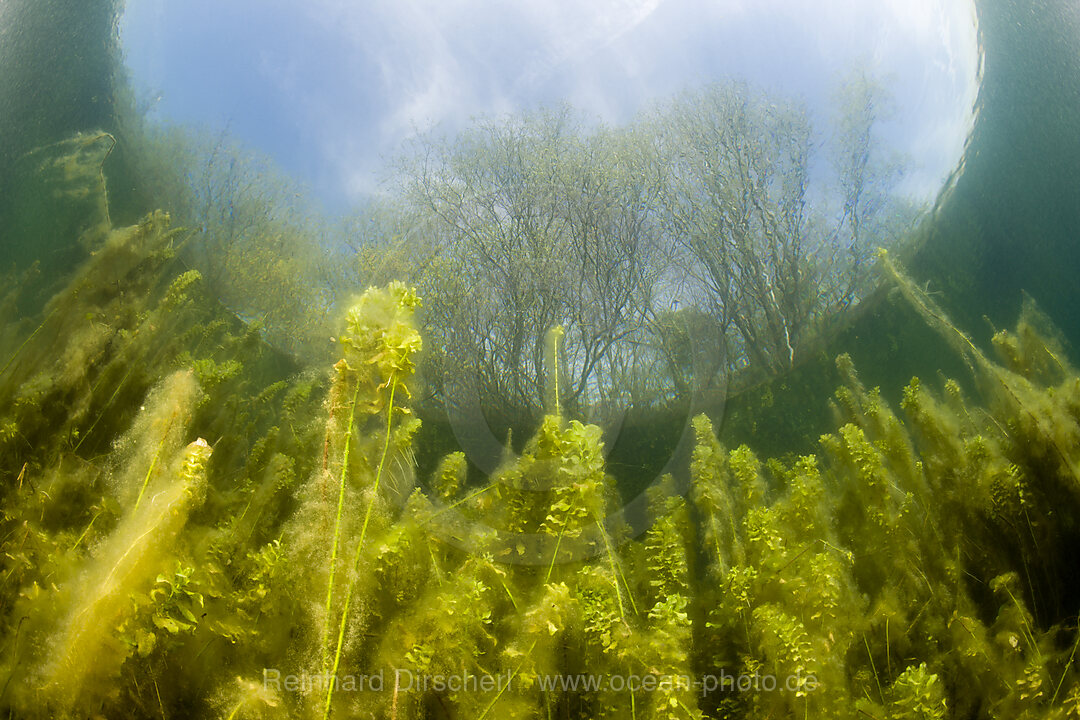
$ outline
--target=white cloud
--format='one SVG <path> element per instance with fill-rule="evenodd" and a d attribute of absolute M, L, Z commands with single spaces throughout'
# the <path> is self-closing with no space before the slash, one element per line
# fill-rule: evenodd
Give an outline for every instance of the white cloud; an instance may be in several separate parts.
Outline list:
<path fill-rule="evenodd" d="M 629 31 L 646 21 L 661 4 L 661 0 L 594 0 L 588 3 L 577 0 L 534 0 L 527 6 L 530 26 L 538 30 L 540 42 L 540 55 L 526 66 L 515 83 L 517 89 L 526 90 L 553 73 L 559 67 L 578 58 L 586 57 L 605 49 Z"/>
<path fill-rule="evenodd" d="M 536 92 L 578 61 L 600 52 L 624 34 L 649 18 L 663 0 L 530 0 L 512 3 L 495 3 L 479 0 L 410 1 L 357 3 L 346 0 L 314 0 L 307 5 L 309 21 L 350 48 L 339 72 L 342 85 L 334 110 L 325 98 L 304 98 L 309 122 L 337 128 L 323 135 L 323 151 L 328 162 L 334 164 L 351 191 L 374 187 L 374 167 L 382 156 L 392 154 L 408 136 L 440 125 L 450 132 L 464 125 L 472 116 L 510 113 L 534 102 Z M 356 103 L 377 104 L 374 121 L 351 126 L 340 121 Z M 338 133 L 365 133 L 363 139 L 343 140 Z M 593 87 L 578 97 L 599 97 L 602 87 Z"/>
<path fill-rule="evenodd" d="M 462 0 L 357 3 L 346 0 L 315 0 L 311 10 L 328 31 L 350 39 L 362 67 L 378 67 L 377 75 L 355 74 L 344 92 L 371 99 L 378 85 L 379 117 L 373 140 L 385 154 L 409 135 L 441 124 L 451 132 L 475 115 L 508 112 L 556 94 L 589 113 L 610 120 L 625 119 L 654 94 L 669 94 L 684 84 L 716 73 L 714 54 L 724 50 L 708 46 L 708 27 L 719 37 L 748 42 L 740 34 L 762 33 L 760 56 L 735 58 L 733 63 L 775 76 L 782 87 L 785 73 L 796 79 L 808 66 L 838 75 L 853 65 L 870 63 L 870 70 L 894 85 L 897 128 L 906 128 L 905 150 L 920 168 L 904 186 L 916 194 L 929 194 L 956 163 L 968 130 L 975 89 L 975 30 L 971 0 L 760 0 L 752 4 L 741 0 L 665 0 L 616 0 L 528 0 L 514 3 Z M 679 36 L 704 38 L 675 58 Z M 792 48 L 785 33 L 804 33 L 802 44 Z M 352 164 L 372 163 L 370 148 L 365 148 Z M 666 46 L 641 41 L 666 35 L 672 38 Z M 820 78 L 821 87 L 831 86 L 835 78 Z M 351 161 L 336 154 L 343 166 Z"/>
<path fill-rule="evenodd" d="M 352 38 L 360 54 L 378 52 L 379 83 L 391 92 L 384 125 L 425 128 L 447 120 L 456 121 L 500 107 L 513 108 L 529 100 L 532 90 L 548 81 L 562 66 L 599 51 L 650 16 L 662 0 L 530 0 L 512 3 L 494 3 L 481 0 L 453 0 L 441 2 L 402 0 L 395 2 L 356 3 L 343 0 L 316 0 L 309 5 L 312 16 L 329 32 Z M 373 78 L 356 77 L 354 89 L 363 93 Z"/>
<path fill-rule="evenodd" d="M 370 189 L 375 172 L 409 134 L 441 125 L 450 133 L 475 116 L 511 112 L 539 102 L 567 101 L 610 122 L 624 121 L 649 101 L 667 96 L 686 86 L 722 76 L 739 76 L 824 104 L 836 76 L 854 64 L 868 63 L 896 89 L 896 135 L 932 178 L 943 176 L 952 168 L 967 131 L 974 94 L 975 40 L 972 0 L 417 0 L 306 0 L 258 0 L 264 30 L 280 17 L 293 24 L 271 42 L 238 25 L 234 37 L 257 48 L 252 70 L 279 96 L 259 109 L 280 109 L 305 145 L 299 152 L 319 155 L 305 165 L 322 167 L 316 185 Z M 209 0 L 129 0 L 127 13 L 140 28 L 134 42 L 141 66 L 157 73 L 163 61 L 148 38 L 180 30 L 166 25 L 164 9 L 191 3 L 216 8 L 207 22 L 241 22 L 244 4 L 226 4 L 227 13 Z M 245 108 L 205 108 L 209 121 Z M 221 72 L 243 73 L 246 69 L 221 66 Z M 262 118 L 249 118 L 249 126 L 265 125 Z M 197 46 L 195 26 L 188 46 Z"/>

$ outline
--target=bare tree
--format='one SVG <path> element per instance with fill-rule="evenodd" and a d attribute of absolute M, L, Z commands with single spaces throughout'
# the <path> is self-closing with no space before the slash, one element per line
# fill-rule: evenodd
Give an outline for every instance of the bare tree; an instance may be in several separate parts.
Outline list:
<path fill-rule="evenodd" d="M 807 111 L 799 105 L 756 93 L 739 84 L 714 85 L 679 98 L 655 116 L 656 132 L 666 137 L 664 163 L 669 170 L 664 205 L 668 232 L 683 252 L 683 266 L 696 283 L 692 298 L 715 317 L 735 370 L 741 361 L 758 373 L 774 373 L 790 368 L 827 320 L 865 290 L 867 243 L 882 238 L 867 229 L 876 224 L 900 168 L 882 173 L 872 132 L 875 121 L 875 87 L 865 80 L 846 86 L 834 148 L 837 188 L 817 188 L 818 205 L 811 202 L 811 168 L 816 160 L 814 136 Z M 840 195 L 843 209 L 837 221 L 830 220 L 829 193 Z"/>
<path fill-rule="evenodd" d="M 666 205 L 668 225 L 673 239 L 684 249 L 688 269 L 699 282 L 707 306 L 716 314 L 722 332 L 737 334 L 740 347 L 754 365 L 774 371 L 792 365 L 813 306 L 813 279 L 806 258 L 806 205 L 810 128 L 805 112 L 793 105 L 767 102 L 750 94 L 744 87 L 715 85 L 700 93 L 682 96 L 660 119 L 669 134 L 668 163 L 671 169 Z"/>
<path fill-rule="evenodd" d="M 477 125 L 452 143 L 423 139 L 402 166 L 408 199 L 430 213 L 431 226 L 445 252 L 427 280 L 429 335 L 456 371 L 477 374 L 485 399 L 531 413 L 540 409 L 552 369 L 547 365 L 545 336 L 557 325 L 566 331 L 560 354 L 561 404 L 583 404 L 611 391 L 611 362 L 617 351 L 645 322 L 657 267 L 654 261 L 659 229 L 652 212 L 661 186 L 642 156 L 641 137 L 602 129 L 587 135 L 565 109 Z"/>

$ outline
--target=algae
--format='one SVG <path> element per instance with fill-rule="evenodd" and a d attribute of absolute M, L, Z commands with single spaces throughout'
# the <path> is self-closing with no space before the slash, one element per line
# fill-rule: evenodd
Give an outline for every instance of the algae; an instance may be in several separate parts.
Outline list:
<path fill-rule="evenodd" d="M 724 448 L 704 414 L 693 420 L 693 457 L 646 490 L 647 522 L 635 526 L 624 516 L 620 469 L 606 463 L 603 432 L 561 401 L 561 343 L 555 330 L 546 354 L 549 412 L 515 454 L 508 446 L 494 473 L 481 478 L 461 452 L 447 454 L 432 474 L 417 472 L 419 422 L 410 411 L 415 366 L 424 358 L 415 291 L 399 282 L 365 291 L 344 318 L 336 365 L 307 371 L 275 358 L 258 334 L 200 292 L 202 277 L 174 260 L 183 237 L 160 212 L 129 228 L 108 230 L 86 261 L 32 318 L 4 323 L 10 349 L 0 374 L 0 455 L 6 475 L 0 531 L 0 704 L 13 718 L 142 717 L 633 718 L 1067 718 L 1080 708 L 1076 612 L 1080 586 L 1070 569 L 1080 513 L 1080 380 L 1047 321 L 1028 300 L 1015 331 L 996 331 L 990 351 L 979 347 L 887 256 L 881 266 L 909 304 L 964 361 L 972 378 L 911 379 L 896 405 L 863 384 L 850 357 L 838 357 L 833 431 L 821 437 L 815 453 L 764 460 L 748 447 Z"/>

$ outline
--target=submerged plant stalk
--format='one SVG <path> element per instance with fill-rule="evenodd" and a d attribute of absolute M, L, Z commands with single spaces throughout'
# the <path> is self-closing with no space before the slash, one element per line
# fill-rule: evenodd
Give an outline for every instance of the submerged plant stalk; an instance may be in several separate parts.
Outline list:
<path fill-rule="evenodd" d="M 339 496 L 337 505 L 336 516 L 329 571 L 325 612 L 325 619 L 320 646 L 321 650 L 323 671 L 327 671 L 327 644 L 329 637 L 329 631 L 337 554 L 339 543 L 341 525 L 352 436 L 355 422 L 354 411 L 360 388 L 360 381 L 358 377 L 349 410 L 349 419 L 348 430 L 346 434 L 339 488 Z"/>
<path fill-rule="evenodd" d="M 377 498 L 380 482 L 390 444 L 395 394 L 398 382 L 393 381 L 388 401 L 386 435 L 382 452 L 364 519 L 352 563 L 353 574 L 358 566 L 374 504 Z M 343 604 L 333 663 L 329 675 L 323 715 L 323 720 L 329 718 L 335 683 L 335 679 L 340 660 L 354 583 L 351 577 L 346 586 L 346 592 Z"/>

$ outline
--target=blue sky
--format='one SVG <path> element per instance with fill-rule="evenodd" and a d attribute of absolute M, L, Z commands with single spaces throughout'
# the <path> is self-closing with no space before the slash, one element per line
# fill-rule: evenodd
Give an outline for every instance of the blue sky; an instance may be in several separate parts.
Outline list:
<path fill-rule="evenodd" d="M 978 62 L 974 10 L 970 0 L 495 0 L 128 0 L 120 31 L 135 88 L 155 101 L 154 119 L 219 128 L 228 125 L 231 135 L 271 156 L 333 208 L 376 192 L 386 162 L 413 132 L 434 129 L 452 133 L 476 116 L 503 114 L 546 103 L 569 102 L 590 117 L 617 124 L 680 90 L 717 79 L 738 78 L 801 99 L 824 121 L 836 79 L 854 66 L 864 67 L 882 80 L 892 93 L 893 118 L 880 128 L 883 139 L 910 158 L 913 170 L 901 188 L 910 194 L 931 195 L 956 164 L 970 124 Z"/>

